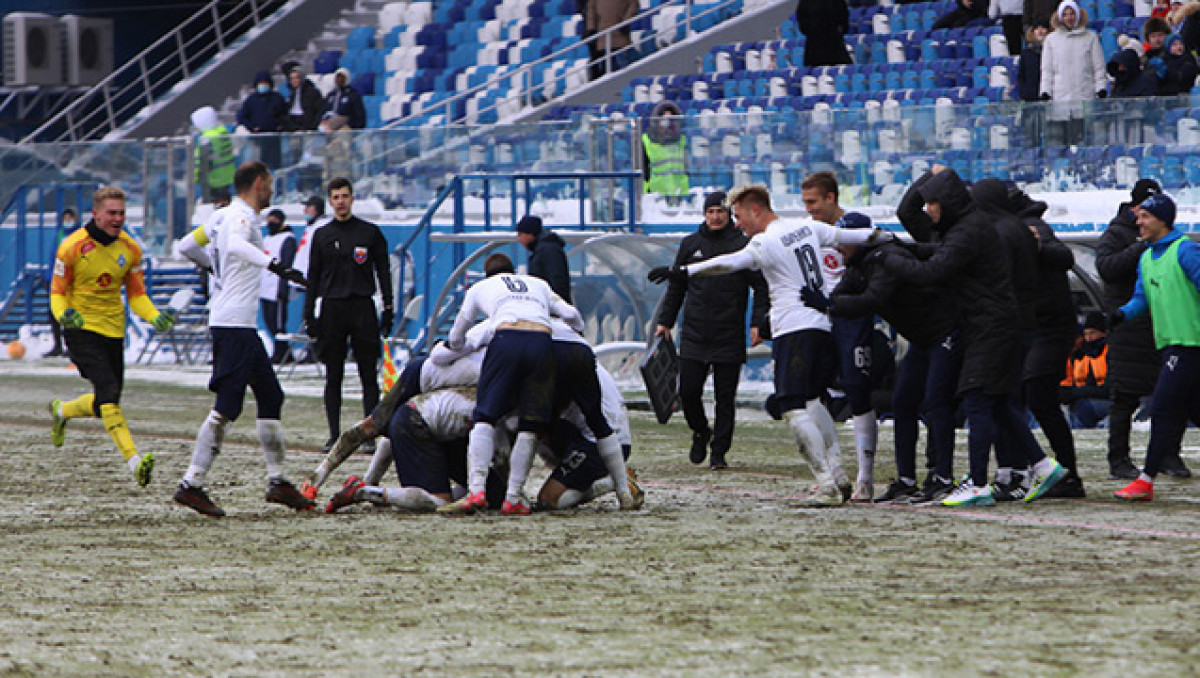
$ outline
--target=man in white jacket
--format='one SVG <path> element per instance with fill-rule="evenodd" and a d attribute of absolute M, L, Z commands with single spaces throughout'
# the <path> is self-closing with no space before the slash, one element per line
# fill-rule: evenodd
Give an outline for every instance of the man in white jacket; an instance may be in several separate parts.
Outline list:
<path fill-rule="evenodd" d="M 1078 144 L 1083 138 L 1084 106 L 1082 101 L 1106 97 L 1108 84 L 1105 66 L 1106 60 L 1097 34 L 1086 27 L 1088 15 L 1074 0 L 1063 0 L 1051 22 L 1052 31 L 1044 43 L 1041 65 L 1040 98 L 1044 101 L 1051 101 L 1048 111 L 1050 142 L 1057 144 Z"/>

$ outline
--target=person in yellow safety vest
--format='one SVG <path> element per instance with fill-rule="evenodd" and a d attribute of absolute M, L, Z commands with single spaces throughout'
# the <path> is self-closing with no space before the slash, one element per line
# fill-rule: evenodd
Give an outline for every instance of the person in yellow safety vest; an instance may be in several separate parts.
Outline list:
<path fill-rule="evenodd" d="M 642 135 L 644 192 L 665 196 L 670 204 L 677 205 L 688 195 L 690 187 L 686 167 L 687 137 L 682 134 L 682 110 L 672 101 L 663 101 L 655 106 L 649 119 L 647 131 Z"/>
<path fill-rule="evenodd" d="M 192 123 L 200 132 L 195 144 L 195 182 L 206 202 L 227 204 L 236 169 L 233 142 L 225 126 L 220 123 L 215 110 L 210 105 L 195 110 L 191 116 Z"/>

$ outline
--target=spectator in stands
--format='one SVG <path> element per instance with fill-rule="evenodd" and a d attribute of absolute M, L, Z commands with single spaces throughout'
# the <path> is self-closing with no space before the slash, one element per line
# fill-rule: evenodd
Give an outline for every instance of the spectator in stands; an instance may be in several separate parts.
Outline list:
<path fill-rule="evenodd" d="M 1031 26 L 1035 27 L 1044 23 L 1049 26 L 1051 20 L 1056 13 L 1059 0 L 1024 0 L 1023 24 L 1026 26 Z"/>
<path fill-rule="evenodd" d="M 1051 21 L 1052 31 L 1046 38 L 1042 58 L 1040 98 L 1055 102 L 1048 110 L 1051 142 L 1061 145 L 1079 144 L 1083 137 L 1083 108 L 1079 102 L 1107 96 L 1108 83 L 1103 52 L 1098 36 L 1087 27 L 1088 14 L 1073 0 L 1062 0 L 1056 14 Z"/>
<path fill-rule="evenodd" d="M 644 191 L 648 194 L 663 195 L 671 205 L 678 205 L 690 190 L 686 161 L 687 153 L 687 137 L 682 134 L 682 110 L 672 101 L 667 100 L 657 103 L 646 123 L 646 131 L 642 134 Z"/>
<path fill-rule="evenodd" d="M 262 70 L 255 75 L 254 90 L 244 101 L 237 115 L 237 124 L 253 134 L 273 134 L 282 130 L 286 115 L 286 103 L 282 96 L 274 90 L 273 79 L 268 71 Z M 280 145 L 278 136 L 273 136 L 255 140 L 256 145 L 261 149 L 261 159 L 272 171 L 280 165 Z"/>
<path fill-rule="evenodd" d="M 542 218 L 532 215 L 525 215 L 518 223 L 516 228 L 518 241 L 529 251 L 528 275 L 544 280 L 549 284 L 552 290 L 568 303 L 572 303 L 569 266 L 564 249 L 565 243 L 559 236 L 551 231 L 543 229 Z"/>
<path fill-rule="evenodd" d="M 1104 425 L 1111 404 L 1109 387 L 1106 382 L 1108 347 L 1105 314 L 1096 311 L 1088 314 L 1077 346 L 1068 359 L 1066 375 L 1061 384 L 1060 399 L 1069 408 L 1072 428 L 1096 428 Z"/>
<path fill-rule="evenodd" d="M 1190 93 L 1200 72 L 1195 58 L 1186 51 L 1186 47 L 1182 38 L 1179 34 L 1173 33 L 1166 37 L 1164 44 L 1165 53 L 1159 89 L 1159 94 L 1163 96 L 1171 96 Z"/>
<path fill-rule="evenodd" d="M 585 28 L 585 32 L 596 35 L 594 50 L 599 60 L 592 63 L 589 72 L 590 79 L 595 80 L 609 72 L 608 60 L 612 61 L 612 70 L 618 70 L 626 65 L 631 59 L 624 50 L 631 45 L 631 35 L 629 26 L 611 30 L 615 27 L 634 18 L 640 9 L 638 0 L 588 0 Z"/>
<path fill-rule="evenodd" d="M 1145 315 L 1124 321 L 1109 332 L 1108 375 L 1107 380 L 1112 393 L 1109 417 L 1108 458 L 1111 479 L 1135 479 L 1138 471 L 1130 459 L 1130 437 L 1132 420 L 1143 399 L 1152 393 L 1161 367 L 1149 317 Z M 1104 284 L 1105 305 L 1113 309 L 1121 306 L 1133 296 L 1140 258 L 1148 245 L 1140 238 L 1134 208 L 1152 196 L 1162 192 L 1160 185 L 1151 178 L 1139 179 L 1132 189 L 1130 202 L 1122 203 L 1096 246 L 1096 268 Z M 1191 474 L 1176 451 L 1164 463 L 1164 471 L 1171 475 L 1186 477 Z"/>
<path fill-rule="evenodd" d="M 1200 53 L 1200 3 L 1194 2 L 1190 2 L 1174 7 L 1168 16 L 1168 22 L 1175 32 L 1179 33 L 1183 39 L 1186 51 L 1194 56 Z"/>
<path fill-rule="evenodd" d="M 219 121 L 215 109 L 209 105 L 192 112 L 191 121 L 200 133 L 195 145 L 195 182 L 203 199 L 207 202 L 228 204 L 230 197 L 229 193 L 236 169 L 233 144 L 227 129 Z"/>
<path fill-rule="evenodd" d="M 1049 31 L 1049 21 L 1044 21 L 1027 29 L 1025 37 L 1025 46 L 1018 61 L 1017 84 L 1017 91 L 1019 99 L 1026 102 L 1034 102 L 1040 100 L 1041 61 L 1044 41 Z M 1041 146 L 1044 129 L 1044 107 L 1021 107 L 1019 113 L 1023 132 L 1028 146 Z"/>
<path fill-rule="evenodd" d="M 849 29 L 849 11 L 845 0 L 800 0 L 794 15 L 800 32 L 805 36 L 804 59 L 804 67 L 812 67 L 851 64 L 852 60 L 846 47 L 844 37 Z"/>
<path fill-rule="evenodd" d="M 669 281 L 656 322 L 655 336 L 663 336 L 669 341 L 681 308 L 684 312 L 680 330 L 679 384 L 680 403 L 693 437 L 688 459 L 694 464 L 702 464 L 711 451 L 710 468 L 717 471 L 727 468 L 726 454 L 731 447 L 735 423 L 736 392 L 743 364 L 746 360 L 746 321 L 749 292 L 753 290 L 754 300 L 750 331 L 750 345 L 758 345 L 763 340 L 758 327 L 765 327 L 769 293 L 761 273 L 756 271 L 736 271 L 728 274 Z M 674 263 L 680 266 L 741 250 L 750 239 L 734 226 L 722 191 L 707 195 L 704 203 L 705 217 L 698 230 L 682 239 Z M 711 427 L 703 403 L 704 383 L 712 372 L 716 422 Z"/>
<path fill-rule="evenodd" d="M 283 130 L 288 131 L 307 131 L 316 129 L 325 109 L 324 101 L 318 88 L 304 74 L 297 66 L 291 69 L 287 74 L 290 89 L 289 96 L 286 102 L 287 116 L 285 120 Z"/>
<path fill-rule="evenodd" d="M 988 17 L 994 21 L 999 17 L 1007 45 L 1008 53 L 1012 56 L 1019 56 L 1022 52 L 1022 45 L 1024 0 L 991 0 L 988 10 Z"/>
<path fill-rule="evenodd" d="M 1160 88 L 1160 80 L 1158 75 L 1152 67 L 1143 68 L 1138 52 L 1134 49 L 1127 48 L 1121 50 L 1109 60 L 1106 67 L 1107 73 L 1113 78 L 1112 91 L 1112 98 L 1124 98 L 1156 96 Z M 1137 121 L 1140 126 L 1141 122 L 1140 114 Z"/>
<path fill-rule="evenodd" d="M 363 129 L 366 125 L 366 115 L 361 94 L 350 85 L 351 74 L 348 69 L 341 67 L 335 73 L 335 88 L 326 96 L 323 117 L 320 125 L 322 129 L 332 131 L 346 128 L 355 129 Z"/>
<path fill-rule="evenodd" d="M 278 365 L 286 360 L 289 352 L 289 347 L 286 341 L 276 341 L 276 335 L 287 333 L 287 322 L 290 282 L 285 279 L 263 268 L 260 279 L 260 304 L 263 318 L 267 331 L 273 343 L 272 363 Z M 296 239 L 286 221 L 285 213 L 278 209 L 272 209 L 268 215 L 266 222 L 268 234 L 263 240 L 263 248 L 266 254 L 273 259 L 278 260 L 283 267 L 292 269 L 297 249 Z"/>
<path fill-rule="evenodd" d="M 933 25 L 931 30 L 960 28 L 969 26 L 986 24 L 988 20 L 988 0 L 955 0 L 955 8 L 938 19 Z"/>
<path fill-rule="evenodd" d="M 1172 32 L 1169 23 L 1163 18 L 1151 17 L 1143 24 L 1142 31 L 1144 64 L 1148 64 L 1154 58 L 1162 58 L 1165 54 L 1165 39 Z"/>

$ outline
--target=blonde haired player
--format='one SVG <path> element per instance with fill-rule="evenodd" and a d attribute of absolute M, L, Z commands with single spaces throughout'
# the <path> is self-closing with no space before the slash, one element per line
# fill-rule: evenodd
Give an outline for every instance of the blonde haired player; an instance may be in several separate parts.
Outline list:
<path fill-rule="evenodd" d="M 155 462 L 154 454 L 138 452 L 119 404 L 123 384 L 126 305 L 120 292 L 125 288 L 129 309 L 161 331 L 169 330 L 175 322 L 171 310 L 160 312 L 147 295 L 143 277 L 141 247 L 123 228 L 126 216 L 125 192 L 116 186 L 106 186 L 93 193 L 93 219 L 63 240 L 57 251 L 50 291 L 50 311 L 61 325 L 70 354 L 81 375 L 93 385 L 93 392 L 68 401 L 54 399 L 48 404 L 52 420 L 51 439 L 56 448 L 64 445 L 66 423 L 71 418 L 99 417 L 140 486 L 149 485 Z"/>

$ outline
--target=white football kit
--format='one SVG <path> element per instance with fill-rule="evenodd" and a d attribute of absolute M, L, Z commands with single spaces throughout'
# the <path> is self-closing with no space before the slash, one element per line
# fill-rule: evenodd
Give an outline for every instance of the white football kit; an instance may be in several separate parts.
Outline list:
<path fill-rule="evenodd" d="M 451 349 L 457 350 L 463 346 L 467 332 L 481 314 L 496 324 L 530 322 L 550 327 L 550 316 L 554 315 L 563 319 L 570 325 L 582 331 L 582 319 L 577 310 L 554 293 L 546 282 L 538 278 L 526 275 L 504 273 L 492 276 L 476 283 L 467 291 L 463 303 L 448 337 L 447 344 Z"/>
<path fill-rule="evenodd" d="M 209 303 L 209 327 L 228 327 L 257 328 L 261 271 L 272 262 L 262 248 L 262 238 L 258 214 L 240 198 L 235 198 L 230 205 L 217 211 L 214 218 L 204 228 L 212 247 L 214 293 Z"/>

